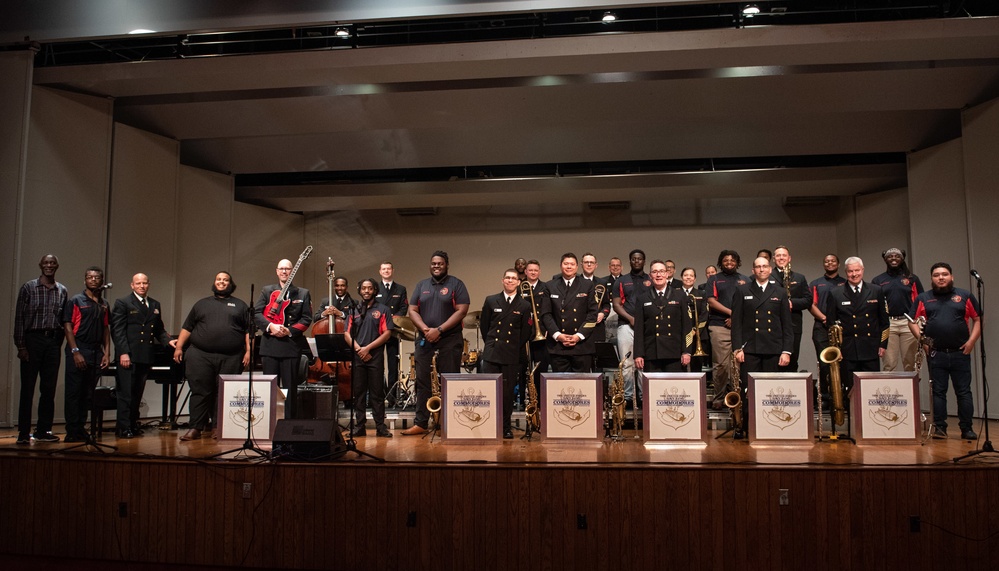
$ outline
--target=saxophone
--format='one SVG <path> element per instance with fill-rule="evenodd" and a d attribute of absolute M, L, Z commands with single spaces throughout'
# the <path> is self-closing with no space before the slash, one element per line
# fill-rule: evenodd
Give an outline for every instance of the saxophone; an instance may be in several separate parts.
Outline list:
<path fill-rule="evenodd" d="M 624 382 L 623 371 L 625 363 L 631 355 L 630 351 L 619 363 L 619 366 L 614 375 L 611 386 L 611 412 L 612 426 L 610 434 L 613 438 L 620 438 L 622 434 L 625 417 L 625 407 Z"/>
<path fill-rule="evenodd" d="M 730 410 L 734 426 L 736 430 L 742 430 L 742 409 L 741 388 L 740 365 L 733 352 L 730 356 L 730 368 L 729 372 L 731 379 L 733 390 L 726 394 L 724 398 L 724 403 Z"/>
<path fill-rule="evenodd" d="M 437 353 L 435 353 L 432 359 L 430 376 L 432 393 L 431 397 L 427 400 L 426 405 L 427 410 L 431 413 L 431 417 L 434 424 L 435 430 L 440 427 L 440 420 L 442 404 L 440 380 L 436 365 L 437 357 Z"/>
<path fill-rule="evenodd" d="M 527 388 L 526 392 L 527 400 L 525 407 L 525 412 L 527 427 L 527 435 L 540 430 L 540 415 L 539 396 L 534 381 L 534 374 L 541 363 L 535 363 L 529 372 L 526 378 L 526 382 Z"/>
<path fill-rule="evenodd" d="M 822 350 L 819 355 L 820 361 L 829 365 L 830 375 L 830 389 L 832 404 L 834 426 L 842 425 L 845 421 L 845 415 L 844 396 L 840 374 L 839 361 L 843 351 L 838 347 L 842 344 L 843 334 L 843 329 L 839 321 L 830 326 L 828 332 L 829 346 Z"/>

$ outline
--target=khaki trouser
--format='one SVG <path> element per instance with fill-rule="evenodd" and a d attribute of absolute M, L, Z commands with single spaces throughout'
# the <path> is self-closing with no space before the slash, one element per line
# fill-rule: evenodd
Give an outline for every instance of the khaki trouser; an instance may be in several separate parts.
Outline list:
<path fill-rule="evenodd" d="M 712 350 L 713 370 L 712 376 L 714 389 L 712 403 L 723 403 L 725 396 L 732 388 L 730 373 L 732 351 L 731 330 L 723 326 L 708 326 Z"/>
<path fill-rule="evenodd" d="M 888 345 L 882 360 L 882 371 L 915 371 L 915 357 L 917 350 L 917 340 L 912 334 L 908 326 L 909 322 L 906 318 L 890 318 L 890 325 Z M 900 362 L 903 368 L 899 368 Z"/>

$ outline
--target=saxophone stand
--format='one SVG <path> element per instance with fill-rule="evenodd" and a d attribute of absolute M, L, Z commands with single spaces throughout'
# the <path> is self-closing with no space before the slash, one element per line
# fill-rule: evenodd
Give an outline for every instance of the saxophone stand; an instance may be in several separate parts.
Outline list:
<path fill-rule="evenodd" d="M 248 405 L 247 432 L 246 439 L 241 447 L 221 452 L 206 457 L 212 459 L 220 458 L 229 454 L 236 453 L 231 460 L 250 460 L 256 458 L 260 458 L 266 461 L 271 459 L 270 453 L 256 446 L 253 440 L 252 429 L 254 424 L 253 419 L 253 407 L 255 399 L 253 389 L 253 375 L 255 348 L 256 325 L 254 319 L 254 284 L 251 284 L 250 303 L 248 303 L 248 317 L 251 361 L 248 368 L 247 384 L 248 388 L 247 393 Z M 217 422 L 219 431 L 222 424 Z"/>
<path fill-rule="evenodd" d="M 984 340 L 984 329 L 983 327 L 979 341 L 982 378 L 983 413 L 984 431 L 984 436 L 985 440 L 980 449 L 973 450 L 967 454 L 952 459 L 956 463 L 962 460 L 986 453 L 994 454 L 996 452 L 990 439 L 989 430 L 988 399 L 989 394 L 986 370 L 986 352 Z M 976 279 L 977 283 L 978 298 L 982 309 L 984 315 L 985 304 L 984 295 L 984 283 L 976 270 L 971 270 L 971 275 Z"/>

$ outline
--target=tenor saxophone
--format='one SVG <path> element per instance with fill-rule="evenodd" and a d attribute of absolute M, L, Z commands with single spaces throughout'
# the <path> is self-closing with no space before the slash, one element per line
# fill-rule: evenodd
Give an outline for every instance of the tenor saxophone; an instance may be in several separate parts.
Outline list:
<path fill-rule="evenodd" d="M 842 425 L 845 421 L 844 395 L 842 385 L 839 362 L 843 351 L 838 347 L 842 344 L 843 334 L 843 329 L 839 321 L 830 326 L 828 332 L 829 346 L 822 350 L 819 355 L 819 361 L 829 365 L 830 375 L 830 390 L 833 413 L 832 417 L 834 426 Z"/>
<path fill-rule="evenodd" d="M 435 428 L 440 426 L 440 416 L 442 404 L 440 380 L 436 365 L 437 357 L 436 352 L 432 358 L 430 375 L 432 394 L 426 403 L 426 409 L 430 412 Z"/>
<path fill-rule="evenodd" d="M 734 426 L 736 430 L 741 430 L 742 426 L 742 409 L 741 386 L 740 367 L 733 350 L 733 352 L 730 356 L 730 374 L 733 390 L 727 393 L 724 398 L 724 403 L 730 410 Z"/>
<path fill-rule="evenodd" d="M 619 439 L 622 435 L 625 416 L 625 394 L 623 370 L 626 361 L 631 356 L 630 352 L 619 362 L 619 366 L 613 377 L 611 388 L 611 415 L 612 423 L 611 436 Z"/>

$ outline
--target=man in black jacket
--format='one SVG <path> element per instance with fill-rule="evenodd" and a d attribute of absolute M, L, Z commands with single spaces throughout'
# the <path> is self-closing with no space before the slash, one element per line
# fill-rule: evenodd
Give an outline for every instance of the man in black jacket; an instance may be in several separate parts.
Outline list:
<path fill-rule="evenodd" d="M 519 296 L 519 277 L 516 269 L 507 269 L 502 279 L 503 292 L 489 296 L 484 301 L 479 324 L 481 334 L 485 342 L 482 358 L 482 373 L 492 374 L 501 373 L 503 377 L 503 439 L 513 439 L 511 420 L 514 396 L 513 391 L 519 377 L 521 352 L 526 344 L 531 338 L 533 329 L 531 303 Z"/>
<path fill-rule="evenodd" d="M 162 346 L 176 347 L 176 343 L 165 330 L 162 318 L 160 302 L 147 296 L 150 282 L 145 274 L 137 273 L 132 278 L 131 285 L 132 293 L 115 301 L 111 315 L 111 333 L 118 361 L 116 374 L 117 411 L 116 436 L 120 438 L 132 438 L 142 433 L 138 425 L 139 409 L 145 384 L 154 361 L 156 341 Z"/>

